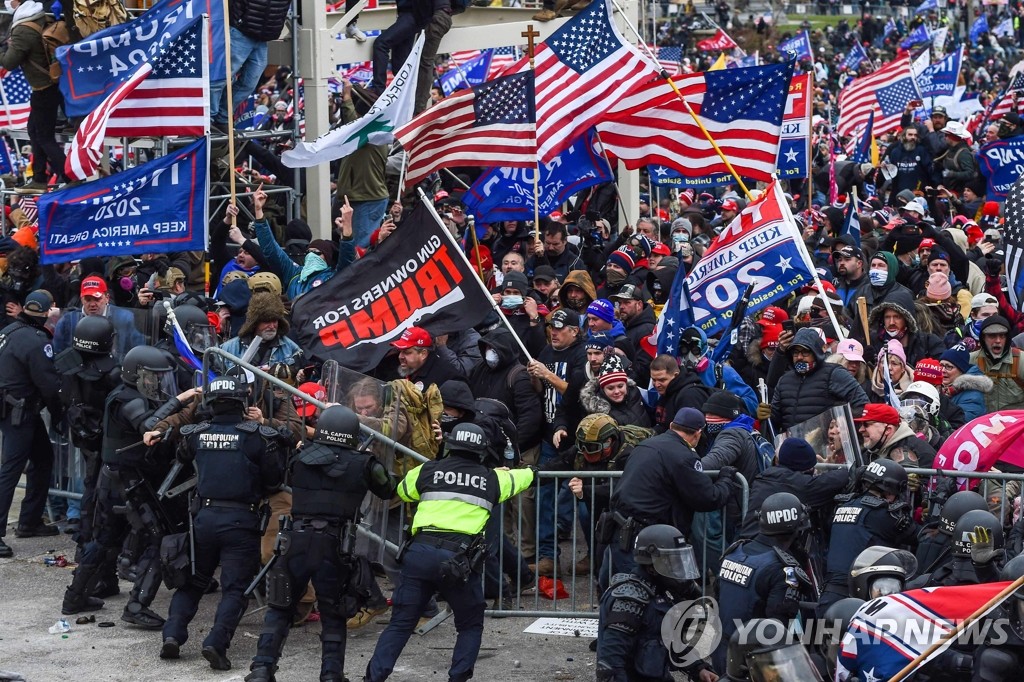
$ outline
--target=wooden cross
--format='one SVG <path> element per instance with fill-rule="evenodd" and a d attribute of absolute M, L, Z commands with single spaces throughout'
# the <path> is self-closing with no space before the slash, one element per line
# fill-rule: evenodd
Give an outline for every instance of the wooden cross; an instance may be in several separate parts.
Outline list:
<path fill-rule="evenodd" d="M 534 39 L 542 35 L 537 31 L 535 30 L 532 24 L 528 24 L 526 31 L 521 32 L 521 36 L 527 40 L 527 56 L 532 60 L 534 57 Z"/>

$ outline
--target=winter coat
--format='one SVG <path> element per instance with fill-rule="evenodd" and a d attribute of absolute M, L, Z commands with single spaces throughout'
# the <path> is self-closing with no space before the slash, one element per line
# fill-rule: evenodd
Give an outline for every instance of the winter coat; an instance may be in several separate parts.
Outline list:
<path fill-rule="evenodd" d="M 560 307 L 566 306 L 566 300 L 563 294 L 567 285 L 574 285 L 582 289 L 585 293 L 587 297 L 587 304 L 597 299 L 596 289 L 589 273 L 583 270 L 573 270 L 565 277 L 559 276 L 562 283 L 559 289 L 558 298 L 558 303 Z M 579 313 L 583 315 L 584 310 L 580 310 Z"/>
<path fill-rule="evenodd" d="M 950 402 L 960 407 L 967 422 L 988 413 L 984 396 L 994 388 L 993 380 L 983 375 L 977 367 L 973 365 L 969 367 L 968 372 L 956 378 L 950 387 L 948 393 Z"/>
<path fill-rule="evenodd" d="M 282 32 L 291 4 L 288 0 L 232 0 L 229 4 L 231 25 L 253 40 L 264 42 L 278 39 Z"/>
<path fill-rule="evenodd" d="M 508 407 L 512 416 L 512 421 L 516 424 L 520 450 L 526 450 L 540 444 L 544 419 L 540 394 L 535 390 L 531 379 L 525 368 L 519 360 L 519 350 L 510 332 L 502 327 L 497 327 L 482 337 L 479 344 L 481 356 L 487 348 L 493 348 L 499 355 L 499 365 L 493 369 L 484 362 L 478 363 L 469 374 L 468 383 L 475 398 L 492 398 L 500 401 Z"/>
<path fill-rule="evenodd" d="M 578 270 L 583 271 L 586 275 L 585 265 L 576 246 L 567 243 L 564 250 L 559 256 L 550 259 L 547 254 L 540 256 L 534 256 L 529 259 L 526 266 L 527 276 L 532 277 L 536 268 L 542 265 L 548 265 L 553 268 L 559 280 L 564 284 L 570 272 Z M 595 298 L 595 290 L 591 281 L 590 295 Z"/>
<path fill-rule="evenodd" d="M 49 60 L 43 42 L 41 32 L 26 24 L 32 23 L 42 29 L 49 23 L 44 7 L 34 0 L 22 4 L 15 13 L 6 51 L 0 57 L 0 65 L 10 72 L 22 66 L 26 80 L 33 91 L 43 90 L 54 85 L 49 74 Z"/>
<path fill-rule="evenodd" d="M 682 368 L 680 372 L 667 386 L 665 394 L 658 400 L 655 411 L 654 427 L 657 432 L 662 433 L 666 431 L 678 410 L 684 407 L 691 407 L 703 412 L 703 407 L 707 399 L 715 391 L 704 385 L 699 376 L 690 369 Z"/>
<path fill-rule="evenodd" d="M 760 338 L 755 338 L 748 343 L 745 355 L 734 354 L 732 363 L 745 383 L 754 390 L 758 391 L 759 380 L 763 379 L 767 384 L 769 361 L 764 355 L 760 347 Z"/>
<path fill-rule="evenodd" d="M 1024 409 L 1024 357 L 1020 357 L 1022 351 L 1011 347 L 999 360 L 992 360 L 986 353 L 979 364 L 979 361 L 984 351 L 980 350 L 971 353 L 971 361 L 973 365 L 977 366 L 982 374 L 993 381 L 993 388 L 985 394 L 986 412 L 993 412 L 1006 409 Z M 1018 356 L 1016 376 L 1013 371 L 1013 356 Z"/>
<path fill-rule="evenodd" d="M 285 293 L 288 299 L 294 302 L 296 298 L 318 286 L 349 265 L 355 260 L 355 242 L 351 239 L 344 239 L 339 242 L 336 266 L 310 275 L 306 280 L 299 280 L 303 267 L 295 263 L 277 242 L 266 219 L 253 221 L 252 226 L 256 234 L 259 245 L 273 272 L 277 275 L 286 288 Z"/>
<path fill-rule="evenodd" d="M 971 148 L 964 141 L 959 141 L 956 145 L 949 147 L 943 154 L 936 157 L 936 164 L 938 172 L 942 174 L 942 184 L 958 194 L 962 192 L 967 183 L 978 177 L 979 169 L 977 160 Z"/>
<path fill-rule="evenodd" d="M 926 441 L 918 437 L 906 422 L 901 421 L 895 433 L 878 449 L 867 451 L 869 461 L 881 458 L 888 458 L 898 462 L 904 462 L 904 466 L 912 466 L 931 467 L 936 454 L 935 449 Z M 911 461 L 907 460 L 916 460 L 916 464 Z"/>
<path fill-rule="evenodd" d="M 759 455 L 751 434 L 755 422 L 749 415 L 740 415 L 715 436 L 706 455 L 700 458 L 704 470 L 717 470 L 724 466 L 734 466 L 749 484 L 759 473 L 758 459 Z M 729 505 L 729 515 L 736 519 L 737 525 L 740 521 L 740 507 L 731 499 Z"/>
<path fill-rule="evenodd" d="M 636 383 L 630 378 L 627 383 L 629 387 L 625 398 L 621 403 L 613 404 L 606 397 L 596 379 L 592 379 L 580 390 L 580 401 L 585 414 L 600 413 L 610 415 L 619 425 L 631 425 L 649 428 L 652 422 Z"/>
<path fill-rule="evenodd" d="M 919 328 L 914 313 L 915 308 L 913 297 L 907 294 L 891 294 L 872 309 L 869 315 L 869 329 L 873 330 L 866 354 L 867 357 L 877 357 L 878 353 L 889 339 L 883 328 L 884 311 L 892 309 L 903 316 L 907 324 L 906 334 L 901 341 L 904 348 L 908 368 L 914 368 L 918 361 L 926 357 L 938 359 L 946 349 L 942 339 L 935 335 L 922 332 Z"/>
<path fill-rule="evenodd" d="M 795 335 L 792 345 L 800 345 L 813 349 L 816 361 L 808 374 L 801 375 L 791 368 L 780 378 L 775 388 L 772 400 L 772 421 L 777 432 L 781 432 L 820 414 L 832 407 L 850 403 L 854 416 L 859 416 L 868 401 L 867 395 L 849 372 L 841 366 L 825 362 L 825 354 L 821 340 L 816 330 L 802 327 Z"/>
<path fill-rule="evenodd" d="M 787 492 L 795 495 L 813 511 L 828 507 L 832 504 L 835 496 L 843 491 L 849 480 L 849 472 L 845 469 L 835 469 L 818 473 L 797 472 L 785 466 L 776 465 L 755 476 L 750 483 L 748 510 L 741 529 L 740 537 L 754 537 L 758 531 L 758 513 L 767 497 L 778 492 Z"/>

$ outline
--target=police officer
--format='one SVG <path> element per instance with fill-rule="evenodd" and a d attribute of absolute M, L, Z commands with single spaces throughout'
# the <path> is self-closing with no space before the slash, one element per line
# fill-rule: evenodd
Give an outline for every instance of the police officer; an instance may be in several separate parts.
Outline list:
<path fill-rule="evenodd" d="M 917 551 L 915 555 L 923 573 L 930 573 L 951 560 L 952 554 L 952 545 L 951 538 L 957 523 L 964 514 L 973 510 L 984 510 L 988 508 L 985 499 L 976 491 L 964 490 L 950 495 L 942 505 L 938 520 L 927 523 L 919 535 Z"/>
<path fill-rule="evenodd" d="M 483 627 L 484 601 L 480 571 L 485 554 L 481 533 L 494 506 L 525 490 L 534 480 L 533 469 L 492 469 L 502 462 L 505 439 L 499 430 L 472 423 L 463 423 L 454 428 L 447 441 L 445 457 L 422 465 L 409 472 L 396 490 L 405 502 L 419 502 L 412 523 L 412 537 L 404 547 L 400 585 L 392 595 L 393 608 L 391 621 L 378 640 L 373 656 L 366 669 L 365 680 L 376 682 L 387 679 L 431 596 L 438 591 L 452 608 L 457 634 L 448 680 L 463 682 L 471 678 L 481 642 Z"/>
<path fill-rule="evenodd" d="M 722 624 L 722 639 L 713 659 L 716 669 L 725 669 L 728 641 L 738 624 L 753 618 L 774 618 L 785 622 L 798 616 L 800 600 L 813 601 L 818 597 L 811 581 L 798 560 L 790 551 L 795 543 L 810 527 L 809 515 L 796 495 L 782 492 L 769 496 L 760 508 L 759 533 L 751 540 L 741 539 L 726 550 L 719 573 L 719 601 Z"/>
<path fill-rule="evenodd" d="M 58 535 L 58 528 L 44 524 L 42 518 L 53 467 L 54 453 L 40 410 L 45 407 L 50 411 L 51 422 L 59 422 L 63 411 L 59 396 L 59 376 L 55 368 L 51 334 L 44 326 L 54 300 L 46 290 L 36 290 L 29 294 L 14 321 L 0 330 L 0 433 L 2 437 L 2 464 L 0 468 L 0 518 L 6 521 L 0 525 L 0 558 L 13 557 L 13 551 L 3 540 L 16 486 L 28 463 L 26 494 L 23 500 L 15 535 L 20 538 Z"/>
<path fill-rule="evenodd" d="M 868 547 L 878 545 L 896 547 L 915 542 L 919 529 L 912 519 L 910 505 L 902 499 L 907 493 L 908 475 L 901 465 L 891 460 L 882 458 L 869 463 L 860 474 L 854 493 L 837 496 L 837 507 L 833 517 L 827 561 L 824 591 L 819 599 L 818 614 L 822 616 L 831 604 L 849 595 L 848 573 L 855 557 Z"/>
<path fill-rule="evenodd" d="M 84 549 L 72 583 L 64 594 L 63 614 L 73 614 L 90 607 L 99 608 L 89 596 L 100 579 L 103 568 L 113 563 L 129 531 L 134 532 L 142 549 L 136 564 L 136 578 L 121 620 L 147 629 L 161 629 L 165 620 L 149 608 L 160 585 L 159 549 L 162 536 L 173 529 L 179 516 L 172 514 L 157 500 L 154 492 L 166 474 L 171 456 L 163 445 L 157 444 L 152 451 L 140 439 L 165 413 L 169 413 L 194 397 L 196 391 L 190 390 L 175 396 L 174 359 L 166 352 L 151 346 L 137 346 L 127 353 L 122 364 L 122 384 L 107 397 L 104 411 L 101 456 L 103 464 L 97 485 L 93 540 Z"/>
<path fill-rule="evenodd" d="M 360 423 L 356 414 L 345 406 L 333 405 L 321 413 L 312 442 L 297 453 L 291 464 L 289 478 L 292 490 L 291 524 L 280 531 L 273 566 L 267 575 L 267 613 L 247 682 L 267 682 L 273 680 L 288 632 L 307 584 L 311 578 L 317 595 L 321 618 L 322 659 L 320 681 L 325 682 L 343 681 L 346 638 L 346 617 L 342 598 L 352 577 L 355 524 L 359 522 L 361 504 L 368 490 L 385 501 L 394 494 L 395 480 L 372 454 L 358 451 Z"/>
<path fill-rule="evenodd" d="M 115 331 L 113 323 L 106 316 L 82 316 L 72 332 L 71 346 L 58 354 L 55 359 L 55 366 L 61 377 L 60 395 L 72 444 L 80 450 L 86 464 L 81 510 L 81 524 L 76 540 L 81 548 L 91 539 L 96 484 L 101 466 L 99 453 L 102 445 L 103 406 L 109 393 L 120 385 L 120 368 L 113 354 Z"/>
<path fill-rule="evenodd" d="M 245 419 L 249 390 L 245 383 L 235 377 L 219 377 L 208 383 L 205 400 L 212 413 L 211 420 L 185 426 L 180 431 L 179 460 L 186 463 L 194 462 L 198 480 L 192 506 L 195 510 L 192 528 L 195 562 L 183 586 L 174 593 L 163 629 L 163 642 L 159 657 L 166 659 L 178 658 L 180 646 L 187 641 L 189 624 L 197 612 L 200 600 L 212 581 L 215 569 L 220 566 L 221 598 L 212 627 L 203 642 L 202 655 L 214 670 L 230 670 L 231 664 L 225 653 L 248 603 L 243 591 L 259 570 L 261 530 L 258 511 L 260 501 L 281 485 L 288 435 L 273 428 Z"/>
<path fill-rule="evenodd" d="M 1019 680 L 1021 676 L 1021 669 L 1024 664 L 1024 590 L 1018 589 L 1011 598 L 1003 601 L 989 617 L 1004 623 L 1008 622 L 1009 627 L 997 627 L 992 630 L 991 639 L 980 647 L 974 657 L 972 682 L 1009 682 Z M 1006 563 L 1001 572 L 1000 579 L 1004 581 L 1015 581 L 1024 575 L 1024 555 L 1019 555 Z"/>
<path fill-rule="evenodd" d="M 867 601 L 903 591 L 908 580 L 917 571 L 917 560 L 909 551 L 880 546 L 874 546 L 866 549 L 858 555 L 851 566 L 848 582 L 849 591 L 853 598 Z"/>
<path fill-rule="evenodd" d="M 944 562 L 928 574 L 924 574 L 913 582 L 913 587 L 931 587 L 975 584 L 996 581 L 1002 565 L 1004 537 L 1001 525 L 998 519 L 986 509 L 978 509 L 966 512 L 958 519 L 952 533 L 951 542 L 951 557 L 949 561 Z M 986 545 L 976 547 L 974 540 L 979 533 Z"/>
<path fill-rule="evenodd" d="M 684 668 L 671 658 L 669 650 L 663 644 L 661 628 L 666 615 L 676 602 L 700 597 L 700 591 L 694 581 L 700 574 L 692 549 L 680 531 L 668 524 L 655 524 L 642 529 L 637 536 L 634 552 L 635 565 L 631 572 L 615 574 L 601 599 L 599 617 L 596 679 L 600 682 L 625 682 L 629 680 L 670 680 L 672 669 L 683 669 L 690 678 L 706 682 L 716 680 L 717 676 L 706 662 L 698 659 Z"/>

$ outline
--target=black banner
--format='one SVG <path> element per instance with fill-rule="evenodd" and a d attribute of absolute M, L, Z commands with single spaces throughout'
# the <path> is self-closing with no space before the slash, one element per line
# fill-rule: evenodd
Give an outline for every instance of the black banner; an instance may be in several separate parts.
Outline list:
<path fill-rule="evenodd" d="M 418 203 L 414 210 L 384 242 L 328 281 L 297 299 L 292 310 L 293 338 L 307 354 L 320 360 L 334 359 L 344 366 L 363 373 L 372 370 L 391 349 L 390 342 L 398 339 L 407 327 L 422 326 L 435 336 L 470 328 L 483 320 L 492 307 L 471 270 L 425 205 Z"/>

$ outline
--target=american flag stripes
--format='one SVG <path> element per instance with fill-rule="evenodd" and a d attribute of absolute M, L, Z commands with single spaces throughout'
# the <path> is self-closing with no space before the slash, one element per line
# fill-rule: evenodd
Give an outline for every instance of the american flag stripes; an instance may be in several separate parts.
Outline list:
<path fill-rule="evenodd" d="M 681 72 L 682 48 L 677 46 L 665 46 L 657 48 L 653 46 L 649 46 L 652 53 L 656 55 L 659 66 L 671 76 L 679 75 Z"/>
<path fill-rule="evenodd" d="M 1024 72 L 1020 72 L 1015 75 L 1013 80 L 1002 95 L 993 104 L 987 118 L 988 122 L 996 121 L 1011 112 L 1015 111 L 1020 114 L 1019 108 L 1014 101 L 1013 96 L 1013 92 L 1020 93 L 1024 90 Z"/>
<path fill-rule="evenodd" d="M 672 79 L 715 141 L 740 175 L 755 180 L 770 181 L 775 170 L 783 115 L 792 73 L 792 64 L 777 64 L 760 67 L 731 69 L 679 76 Z M 614 105 L 598 127 L 604 146 L 630 169 L 646 165 L 668 166 L 688 177 L 704 177 L 729 171 L 667 82 L 656 80 Z"/>
<path fill-rule="evenodd" d="M 1005 265 L 1008 287 L 1007 293 L 1011 304 L 1015 310 L 1020 311 L 1024 302 L 1024 177 L 1014 183 L 1007 194 L 1004 210 L 1003 238 L 1005 249 Z"/>
<path fill-rule="evenodd" d="M 848 136 L 867 123 L 870 113 L 875 112 L 874 132 L 876 136 L 892 131 L 899 127 L 900 118 L 907 103 L 917 97 L 917 92 L 911 72 L 911 63 L 909 55 L 905 54 L 867 76 L 855 79 L 840 92 L 839 99 L 840 117 L 837 129 L 841 135 Z"/>
<path fill-rule="evenodd" d="M 536 49 L 535 61 L 538 157 L 541 162 L 549 162 L 598 121 L 608 108 L 653 78 L 659 70 L 652 62 L 626 41 L 611 18 L 610 0 L 596 0 L 560 28 Z"/>
<path fill-rule="evenodd" d="M 409 158 L 405 185 L 414 185 L 441 167 L 460 164 L 493 167 L 536 167 L 537 155 L 533 72 L 505 76 L 450 96 L 395 131 L 395 135 L 406 151 Z"/>
<path fill-rule="evenodd" d="M 26 127 L 30 109 L 31 89 L 26 80 L 22 69 L 18 68 L 4 76 L 0 82 L 3 96 L 0 100 L 0 127 L 11 129 L 22 129 Z"/>

